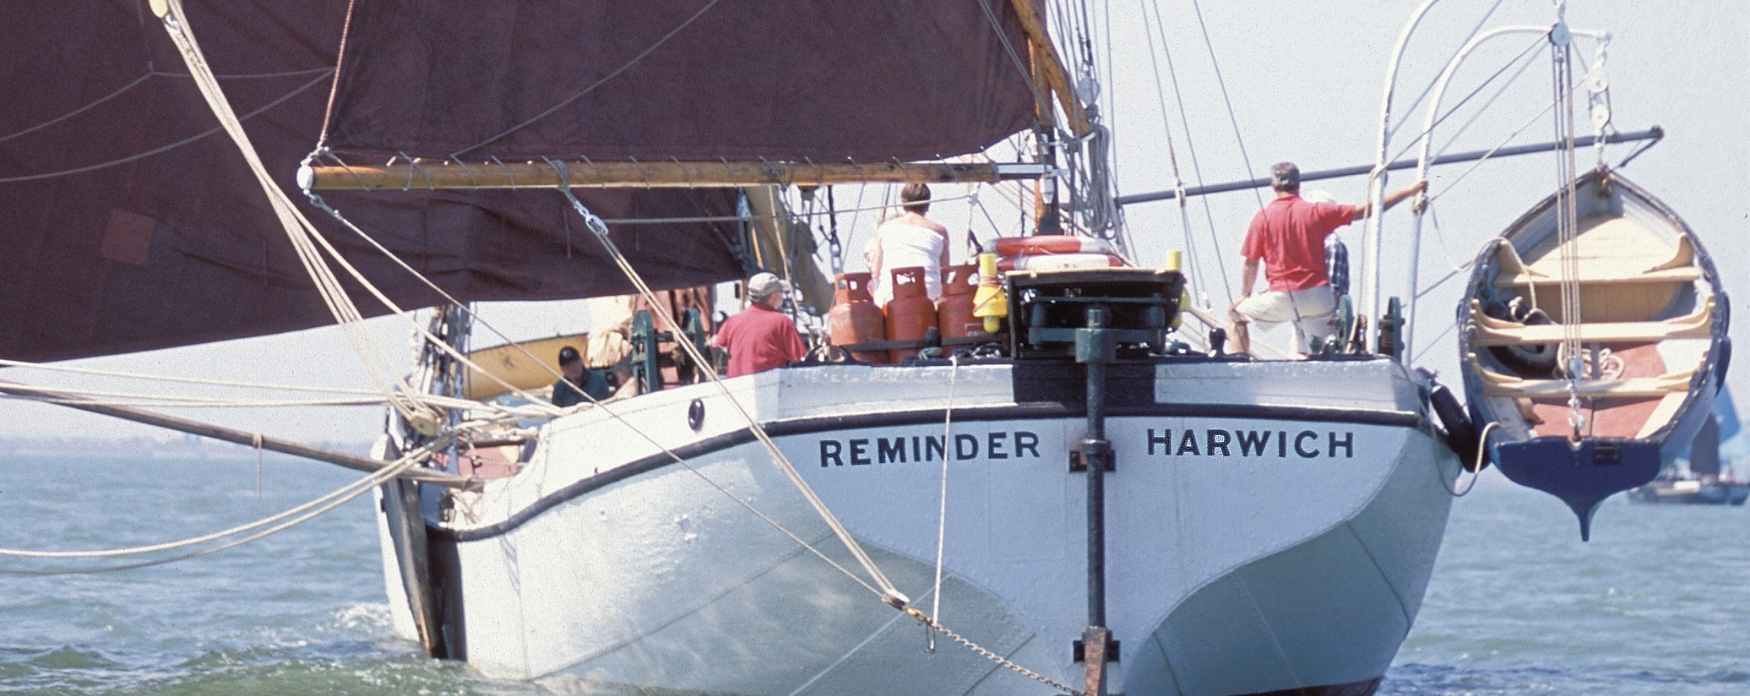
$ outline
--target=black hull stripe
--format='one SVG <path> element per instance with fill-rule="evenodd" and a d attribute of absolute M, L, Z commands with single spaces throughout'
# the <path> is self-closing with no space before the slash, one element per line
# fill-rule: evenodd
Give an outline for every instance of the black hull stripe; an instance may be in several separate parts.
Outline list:
<path fill-rule="evenodd" d="M 1370 696 L 1375 693 L 1383 678 L 1377 677 L 1370 680 L 1351 683 L 1279 690 L 1243 695 L 1246 696 Z"/>
<path fill-rule="evenodd" d="M 1426 420 L 1421 414 L 1412 412 L 1329 408 L 1218 404 L 1162 404 L 1143 407 L 1117 407 L 1107 410 L 1110 417 L 1209 417 L 1264 420 L 1335 422 L 1420 428 Z M 545 496 L 497 524 L 459 531 L 428 525 L 428 533 L 435 538 L 460 542 L 480 541 L 500 536 L 518 527 L 551 508 L 597 489 L 675 464 L 673 457 L 660 452 L 567 485 Z M 944 408 L 784 420 L 763 424 L 772 437 L 778 437 L 852 429 L 941 423 L 945 416 Z M 955 408 L 952 415 L 956 422 L 1007 420 L 1036 420 L 1081 417 L 1086 411 L 1057 403 Z M 744 428 L 674 448 L 673 453 L 682 459 L 691 459 L 756 441 L 750 430 Z"/>

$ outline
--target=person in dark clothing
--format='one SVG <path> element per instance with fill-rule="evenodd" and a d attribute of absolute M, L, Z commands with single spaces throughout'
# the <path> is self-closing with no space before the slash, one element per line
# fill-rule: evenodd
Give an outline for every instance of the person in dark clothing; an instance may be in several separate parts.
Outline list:
<path fill-rule="evenodd" d="M 560 350 L 559 363 L 563 378 L 555 383 L 552 390 L 551 402 L 556 406 L 565 408 L 591 401 L 605 400 L 613 395 L 613 389 L 604 370 L 585 369 L 579 352 L 574 347 L 566 346 Z"/>

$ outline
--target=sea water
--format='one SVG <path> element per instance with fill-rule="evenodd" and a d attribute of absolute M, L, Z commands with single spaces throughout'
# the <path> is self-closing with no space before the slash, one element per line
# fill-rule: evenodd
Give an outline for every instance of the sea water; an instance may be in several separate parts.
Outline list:
<path fill-rule="evenodd" d="M 1598 514 L 1593 541 L 1581 544 L 1572 515 L 1551 497 L 1512 486 L 1494 476 L 1456 503 L 1436 571 L 1416 625 L 1379 692 L 1399 696 L 1521 694 L 1702 695 L 1750 693 L 1750 553 L 1743 542 L 1750 512 L 1742 508 L 1635 505 L 1612 498 Z M 120 572 L 47 577 L 0 576 L 0 692 L 12 694 L 413 694 L 541 694 L 538 685 L 483 679 L 462 665 L 425 659 L 415 645 L 392 636 L 369 495 L 308 523 L 246 546 L 171 565 Z M 358 475 L 335 467 L 269 457 L 258 473 L 253 457 L 226 461 L 154 458 L 143 452 L 138 457 L 13 457 L 0 463 L 0 548 L 93 549 L 153 543 L 217 530 L 274 513 L 339 487 Z M 43 564 L 0 559 L 0 569 L 41 568 Z"/>

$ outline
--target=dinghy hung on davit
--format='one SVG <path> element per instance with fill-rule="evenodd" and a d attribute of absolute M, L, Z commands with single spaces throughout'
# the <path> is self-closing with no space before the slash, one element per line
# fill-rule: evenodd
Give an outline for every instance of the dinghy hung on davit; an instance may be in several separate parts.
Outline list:
<path fill-rule="evenodd" d="M 1511 481 L 1557 495 L 1579 516 L 1582 538 L 1590 537 L 1591 518 L 1604 498 L 1648 483 L 1688 447 L 1710 412 L 1730 360 L 1729 303 L 1714 265 L 1697 235 L 1675 212 L 1618 173 L 1600 168 L 1578 177 L 1570 191 L 1554 194 L 1520 218 L 1478 255 L 1458 317 L 1467 397 L 1474 420 L 1494 433 L 1486 441 L 1489 457 Z"/>

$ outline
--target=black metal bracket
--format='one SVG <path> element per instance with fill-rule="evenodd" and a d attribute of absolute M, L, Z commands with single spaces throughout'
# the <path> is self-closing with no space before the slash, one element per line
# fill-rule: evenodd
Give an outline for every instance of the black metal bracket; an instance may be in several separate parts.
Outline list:
<path fill-rule="evenodd" d="M 1069 472 L 1084 472 L 1088 470 L 1088 461 L 1093 460 L 1099 460 L 1104 463 L 1103 470 L 1109 472 L 1116 472 L 1115 460 L 1109 442 L 1105 440 L 1083 440 L 1079 449 L 1073 450 L 1069 453 Z"/>
<path fill-rule="evenodd" d="M 1122 641 L 1109 638 L 1107 642 L 1107 662 L 1121 662 L 1120 646 Z M 1078 663 L 1085 662 L 1085 645 L 1083 640 L 1077 639 L 1072 642 L 1072 661 Z"/>

